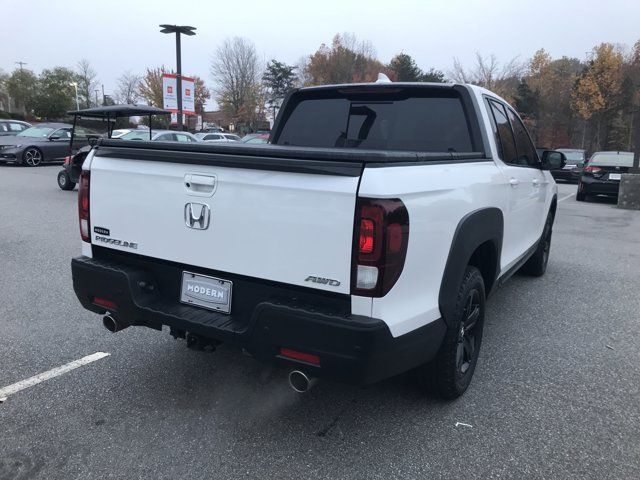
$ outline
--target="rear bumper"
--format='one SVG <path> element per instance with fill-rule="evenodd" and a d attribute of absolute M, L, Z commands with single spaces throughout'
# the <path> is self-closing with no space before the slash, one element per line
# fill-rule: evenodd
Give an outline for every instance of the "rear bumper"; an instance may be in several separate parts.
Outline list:
<path fill-rule="evenodd" d="M 111 314 L 134 324 L 159 329 L 165 324 L 177 332 L 188 332 L 243 348 L 259 360 L 305 370 L 308 374 L 354 384 L 372 383 L 401 373 L 431 360 L 439 348 L 445 333 L 444 321 L 438 320 L 394 339 L 384 321 L 350 314 L 349 295 L 329 296 L 313 290 L 288 287 L 201 269 L 123 254 L 121 259 L 79 257 L 72 260 L 73 285 L 76 295 L 85 308 L 104 315 L 105 308 L 93 303 L 95 297 L 105 298 L 117 304 Z M 179 280 L 184 269 L 234 280 L 232 308 L 230 315 L 214 312 L 179 303 Z M 280 356 L 281 347 L 317 355 L 321 361 L 318 366 Z M 107 250 L 94 247 L 94 253 Z"/>
<path fill-rule="evenodd" d="M 588 195 L 601 195 L 618 196 L 620 183 L 616 181 L 605 180 L 597 179 L 592 177 L 582 176 L 581 180 L 580 180 L 582 187 L 581 193 Z"/>

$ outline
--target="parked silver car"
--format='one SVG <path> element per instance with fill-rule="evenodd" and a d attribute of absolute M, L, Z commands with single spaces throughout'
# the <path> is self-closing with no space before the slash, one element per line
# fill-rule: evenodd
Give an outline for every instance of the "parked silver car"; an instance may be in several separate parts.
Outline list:
<path fill-rule="evenodd" d="M 150 131 L 147 129 L 137 129 L 123 135 L 118 139 L 124 140 L 153 141 L 176 142 L 198 142 L 198 140 L 195 136 L 188 132 L 165 130 L 152 130 L 150 139 Z"/>
<path fill-rule="evenodd" d="M 18 120 L 0 119 L 0 136 L 14 136 L 32 126 L 30 123 Z"/>
<path fill-rule="evenodd" d="M 210 133 L 201 132 L 195 134 L 196 138 L 200 141 L 209 142 L 233 142 L 240 141 L 240 137 L 238 135 L 227 133 L 218 132 Z"/>

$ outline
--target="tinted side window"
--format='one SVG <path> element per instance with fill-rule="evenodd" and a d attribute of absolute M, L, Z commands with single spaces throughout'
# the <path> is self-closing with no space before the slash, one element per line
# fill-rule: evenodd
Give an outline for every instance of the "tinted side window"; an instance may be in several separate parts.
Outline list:
<path fill-rule="evenodd" d="M 5 132 L 9 131 L 8 124 L 0 122 L 0 132 Z"/>
<path fill-rule="evenodd" d="M 501 158 L 505 163 L 512 164 L 517 164 L 517 153 L 513 133 L 506 113 L 502 105 L 489 99 L 489 102 L 497 128 L 500 146 L 499 151 Z"/>
<path fill-rule="evenodd" d="M 516 146 L 518 154 L 518 164 L 521 165 L 533 167 L 538 167 L 538 159 L 537 154 L 533 145 L 524 126 L 518 117 L 509 109 L 507 109 L 508 114 L 513 130 L 515 136 Z"/>
<path fill-rule="evenodd" d="M 174 141 L 174 139 L 173 134 L 169 133 L 167 133 L 159 136 L 156 140 L 159 141 Z"/>
<path fill-rule="evenodd" d="M 12 131 L 19 132 L 24 130 L 25 128 L 26 130 L 26 126 L 16 123 L 10 123 L 9 126 L 9 130 Z"/>

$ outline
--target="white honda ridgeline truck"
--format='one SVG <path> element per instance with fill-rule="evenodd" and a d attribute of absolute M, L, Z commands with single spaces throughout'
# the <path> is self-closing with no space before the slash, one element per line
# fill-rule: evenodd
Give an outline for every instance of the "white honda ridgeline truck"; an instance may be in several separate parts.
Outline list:
<path fill-rule="evenodd" d="M 481 344 L 487 295 L 518 270 L 540 277 L 546 270 L 558 191 L 549 170 L 564 166 L 563 153 L 547 151 L 540 160 L 522 121 L 508 104 L 490 91 L 464 84 L 375 83 L 300 88 L 288 96 L 281 108 L 268 145 L 258 146 L 102 140 L 85 161 L 79 189 L 79 213 L 83 255 L 72 260 L 73 287 L 84 308 L 103 315 L 104 326 L 115 333 L 133 324 L 158 329 L 168 325 L 171 334 L 197 349 L 212 349 L 222 341 L 236 345 L 261 361 L 272 361 L 291 368 L 290 382 L 296 390 L 306 391 L 313 376 L 353 383 L 371 383 L 414 368 L 418 380 L 446 399 L 457 397 L 466 390 L 474 372 Z"/>

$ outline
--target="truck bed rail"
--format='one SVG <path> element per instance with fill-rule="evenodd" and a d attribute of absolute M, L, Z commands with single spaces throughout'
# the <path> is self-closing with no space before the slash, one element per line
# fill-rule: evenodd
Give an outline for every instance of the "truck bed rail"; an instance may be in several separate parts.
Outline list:
<path fill-rule="evenodd" d="M 462 163 L 492 160 L 482 152 L 467 152 L 463 153 L 451 152 L 415 152 L 303 147 L 270 145 L 262 146 L 251 146 L 208 143 L 196 144 L 187 144 L 172 142 L 130 141 L 101 139 L 95 149 L 95 156 L 104 157 L 188 164 L 200 164 L 227 167 L 345 176 L 359 176 L 365 165 L 371 167 L 394 166 L 439 163 Z"/>

